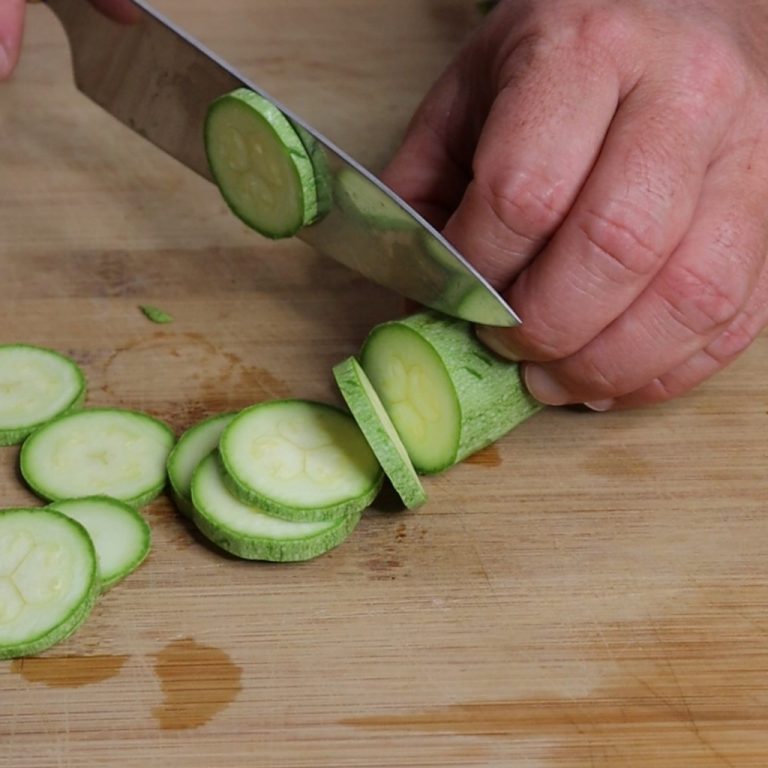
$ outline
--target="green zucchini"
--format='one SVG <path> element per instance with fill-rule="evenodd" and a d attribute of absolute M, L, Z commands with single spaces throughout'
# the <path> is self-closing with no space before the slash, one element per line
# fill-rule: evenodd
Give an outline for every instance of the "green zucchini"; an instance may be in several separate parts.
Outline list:
<path fill-rule="evenodd" d="M 157 307 L 150 305 L 140 305 L 140 309 L 147 319 L 156 324 L 167 324 L 172 323 L 174 319 L 173 316 Z"/>
<path fill-rule="evenodd" d="M 173 500 L 179 512 L 190 519 L 193 514 L 191 491 L 193 473 L 201 461 L 217 447 L 223 430 L 237 414 L 233 412 L 213 416 L 192 426 L 183 433 L 170 453 L 167 463 L 167 471 Z"/>
<path fill-rule="evenodd" d="M 31 435 L 23 444 L 20 457 L 21 474 L 33 491 L 46 500 L 53 501 L 97 495 L 110 496 L 137 507 L 148 503 L 158 495 L 165 485 L 167 457 L 176 439 L 167 425 L 143 413 L 120 409 L 94 408 L 74 412 L 54 419 Z"/>
<path fill-rule="evenodd" d="M 65 515 L 81 524 L 86 530 L 93 542 L 97 556 L 100 583 L 102 591 L 106 591 L 137 569 L 149 554 L 151 543 L 151 532 L 148 524 L 136 510 L 125 503 L 109 497 L 97 496 L 55 502 L 47 507 Z"/>
<path fill-rule="evenodd" d="M 265 236 L 273 239 L 291 237 L 303 227 L 315 221 L 319 213 L 317 188 L 312 160 L 295 128 L 276 106 L 255 92 L 241 88 L 214 100 L 206 116 L 204 135 L 206 152 L 213 177 L 223 197 L 233 212 L 249 226 Z"/>
<path fill-rule="evenodd" d="M 394 488 L 409 509 L 420 507 L 426 500 L 426 494 L 405 448 L 393 424 L 365 373 L 355 358 L 351 357 L 334 367 L 333 371 L 336 382 L 351 412 Z"/>
<path fill-rule="evenodd" d="M 219 447 L 222 462 L 229 487 L 238 498 L 270 514 L 289 520 L 304 521 L 325 520 L 362 511 L 377 495 L 383 480 L 382 470 L 353 418 L 339 409 L 322 403 L 300 400 L 277 400 L 257 404 L 239 413 L 223 432 Z"/>
<path fill-rule="evenodd" d="M 60 513 L 49 509 L 11 509 L 0 511 L 0 660 L 37 654 L 71 635 L 87 618 L 100 590 L 96 553 L 91 539 L 83 526 Z"/>
<path fill-rule="evenodd" d="M 86 384 L 82 371 L 73 361 L 49 349 L 23 344 L 0 345 L 0 445 L 11 445 L 20 443 L 31 433 L 50 420 L 79 406 L 85 397 Z"/>
<path fill-rule="evenodd" d="M 366 340 L 361 353 L 361 364 L 396 428 L 417 471 L 423 474 L 439 473 L 493 442 L 543 407 L 526 392 L 518 365 L 496 357 L 477 340 L 470 323 L 433 312 L 423 312 L 405 319 L 385 323 L 373 329 Z"/>
<path fill-rule="evenodd" d="M 215 451 L 202 461 L 195 471 L 192 479 L 193 521 L 206 538 L 229 553 L 245 559 L 284 562 L 309 560 L 328 551 L 346 539 L 360 520 L 360 512 L 341 515 L 326 521 L 300 522 L 286 520 L 266 514 L 256 507 L 239 500 L 227 488 L 217 452 Z"/>

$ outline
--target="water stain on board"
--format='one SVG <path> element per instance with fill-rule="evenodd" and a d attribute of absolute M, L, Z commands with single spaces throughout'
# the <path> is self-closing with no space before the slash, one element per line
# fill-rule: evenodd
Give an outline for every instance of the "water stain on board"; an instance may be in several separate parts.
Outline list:
<path fill-rule="evenodd" d="M 654 468 L 651 462 L 644 458 L 635 451 L 619 446 L 609 446 L 611 447 L 600 448 L 591 453 L 584 462 L 584 469 L 592 475 L 607 478 L 642 478 L 652 476 L 654 472 Z"/>
<path fill-rule="evenodd" d="M 208 645 L 200 644 L 190 638 L 173 641 L 155 655 L 155 672 L 160 681 L 164 697 L 163 703 L 153 709 L 153 714 L 162 730 L 186 730 L 198 728 L 208 722 L 232 703 L 242 689 L 241 681 L 242 671 L 223 650 Z"/>
<path fill-rule="evenodd" d="M 215 413 L 235 411 L 262 400 L 289 397 L 289 386 L 265 368 L 248 364 L 233 352 L 220 349 L 203 334 L 196 332 L 174 332 L 158 330 L 151 334 L 130 341 L 114 350 L 104 361 L 101 372 L 101 391 L 112 398 L 132 388 L 135 394 L 142 394 L 146 388 L 149 398 L 152 382 L 167 381 L 171 369 L 181 395 L 175 399 L 169 410 L 156 414 L 176 427 L 183 428 Z"/>
<path fill-rule="evenodd" d="M 129 657 L 125 655 L 95 655 L 91 656 L 41 657 L 14 660 L 10 669 L 29 682 L 44 684 L 50 687 L 63 688 L 77 688 L 102 682 L 116 676 L 121 670 Z"/>
<path fill-rule="evenodd" d="M 465 458 L 464 463 L 483 467 L 492 468 L 500 466 L 503 462 L 499 449 L 496 445 L 491 445 Z"/>

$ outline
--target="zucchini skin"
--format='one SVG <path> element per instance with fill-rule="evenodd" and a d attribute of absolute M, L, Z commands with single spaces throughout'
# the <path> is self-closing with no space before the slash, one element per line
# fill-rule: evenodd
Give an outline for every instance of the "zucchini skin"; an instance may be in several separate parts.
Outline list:
<path fill-rule="evenodd" d="M 423 505 L 427 500 L 427 495 L 410 460 L 400 454 L 393 438 L 388 431 L 388 426 L 399 442 L 396 429 L 390 419 L 387 426 L 384 422 L 387 418 L 385 408 L 383 417 L 379 416 L 363 383 L 366 375 L 355 358 L 349 358 L 334 367 L 333 373 L 339 388 L 350 410 L 396 492 L 408 509 L 415 509 Z M 372 385 L 366 381 L 372 390 Z"/>

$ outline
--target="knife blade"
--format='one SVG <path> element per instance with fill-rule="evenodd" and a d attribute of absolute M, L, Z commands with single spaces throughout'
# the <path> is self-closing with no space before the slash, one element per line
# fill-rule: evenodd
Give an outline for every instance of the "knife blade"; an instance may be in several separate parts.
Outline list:
<path fill-rule="evenodd" d="M 340 195 L 333 195 L 329 212 L 319 221 L 302 229 L 297 236 L 321 253 L 416 302 L 460 318 L 485 325 L 512 326 L 520 322 L 513 310 L 475 269 L 429 223 L 372 174 L 308 124 L 142 0 L 132 0 L 138 11 L 136 24 L 117 24 L 93 8 L 87 0 L 47 0 L 47 4 L 60 20 L 69 39 L 75 82 L 78 89 L 110 114 L 192 170 L 213 182 L 203 144 L 203 126 L 208 105 L 219 96 L 240 87 L 247 87 L 273 102 L 300 133 L 314 138 L 313 152 L 321 152 L 325 169 L 333 181 L 355 175 L 355 194 L 363 197 L 366 210 L 397 207 L 399 226 L 388 227 L 356 214 Z"/>

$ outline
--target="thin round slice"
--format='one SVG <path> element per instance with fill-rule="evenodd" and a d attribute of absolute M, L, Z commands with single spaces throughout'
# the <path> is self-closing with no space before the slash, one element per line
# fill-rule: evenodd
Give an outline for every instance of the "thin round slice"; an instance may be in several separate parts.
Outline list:
<path fill-rule="evenodd" d="M 318 198 L 313 166 L 310 156 L 293 125 L 276 106 L 255 92 L 242 88 L 219 98 L 210 105 L 205 124 L 205 147 L 212 174 L 225 200 L 234 213 L 249 226 L 269 238 L 290 237 L 306 225 L 314 221 L 318 214 Z"/>
<path fill-rule="evenodd" d="M 369 505 L 380 489 L 383 479 L 382 470 L 359 428 L 350 415 L 330 405 L 302 400 L 281 400 L 261 403 L 242 411 L 223 432 L 219 448 L 223 465 L 231 488 L 238 497 L 268 513 L 291 520 L 326 520 L 344 514 L 359 512 Z"/>
<path fill-rule="evenodd" d="M 217 453 L 213 452 L 200 463 L 193 476 L 192 493 L 194 504 L 193 520 L 205 537 L 224 550 L 244 559 L 280 562 L 291 562 L 308 560 L 325 553 L 345 540 L 355 528 L 360 519 L 360 512 L 337 516 L 327 521 L 302 522 L 290 521 L 266 514 L 256 507 L 239 500 L 228 490 Z"/>
<path fill-rule="evenodd" d="M 73 361 L 49 349 L 21 344 L 0 345 L 0 445 L 11 445 L 20 443 L 30 434 L 46 422 L 80 405 L 85 395 L 86 384 L 82 371 Z"/>
<path fill-rule="evenodd" d="M 199 463 L 217 447 L 222 433 L 235 416 L 234 412 L 213 416 L 192 426 L 181 435 L 168 458 L 167 471 L 173 498 L 178 510 L 187 517 L 192 517 L 193 511 L 191 495 L 191 487 L 193 474 Z"/>
<path fill-rule="evenodd" d="M 88 616 L 99 592 L 99 584 L 96 553 L 90 537 L 81 525 L 58 512 L 47 509 L 12 509 L 0 511 L 0 660 L 37 654 L 71 635 Z"/>
<path fill-rule="evenodd" d="M 423 312 L 404 319 L 383 324 L 373 329 L 362 349 L 360 362 L 403 442 L 416 470 L 424 474 L 440 472 L 491 443 L 543 408 L 526 390 L 517 364 L 497 358 L 477 341 L 470 323 L 433 312 Z"/>
<path fill-rule="evenodd" d="M 351 357 L 334 367 L 333 371 L 335 379 L 345 400 L 365 437 L 393 486 L 407 507 L 413 509 L 425 503 L 427 496 L 404 446 L 393 424 L 365 373 L 355 358 Z"/>
<path fill-rule="evenodd" d="M 50 502 L 96 495 L 107 495 L 137 507 L 146 504 L 158 495 L 165 485 L 167 457 L 175 441 L 174 435 L 167 425 L 143 413 L 127 410 L 103 408 L 83 410 L 57 418 L 31 435 L 22 446 L 20 462 L 22 475 L 33 491 Z"/>
<path fill-rule="evenodd" d="M 85 528 L 92 540 L 96 551 L 102 592 L 106 591 L 138 568 L 150 551 L 151 539 L 151 532 L 148 524 L 136 510 L 124 503 L 113 498 L 97 496 L 56 502 L 48 507 L 57 511 L 78 522 Z"/>

